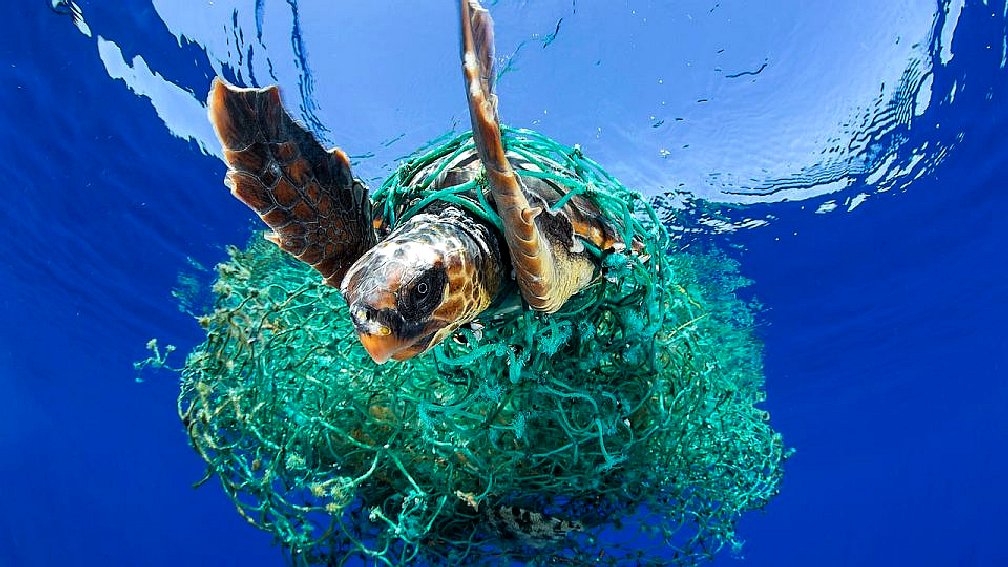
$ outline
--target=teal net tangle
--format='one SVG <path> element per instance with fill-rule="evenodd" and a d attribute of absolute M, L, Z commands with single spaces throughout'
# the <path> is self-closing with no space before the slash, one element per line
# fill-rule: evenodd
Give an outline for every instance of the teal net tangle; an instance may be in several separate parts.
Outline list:
<path fill-rule="evenodd" d="M 734 528 L 743 512 L 763 507 L 777 492 L 788 451 L 758 404 L 764 400 L 761 345 L 753 333 L 752 307 L 734 294 L 745 282 L 724 256 L 679 251 L 649 204 L 573 148 L 528 131 L 507 129 L 504 135 L 507 148 L 542 166 L 539 174 L 595 200 L 623 231 L 623 241 L 644 244 L 635 251 L 599 252 L 604 267 L 598 280 L 551 316 L 522 308 L 491 312 L 426 354 L 403 363 L 376 366 L 358 342 L 339 291 L 323 285 L 316 273 L 258 237 L 245 249 L 229 248 L 229 260 L 217 266 L 213 309 L 197 318 L 207 338 L 186 357 L 177 408 L 194 447 L 207 464 L 206 480 L 216 477 L 246 520 L 273 535 L 294 564 L 553 564 L 697 563 L 740 543 Z M 431 192 L 427 185 L 439 171 L 405 185 L 429 164 L 473 145 L 469 133 L 437 141 L 408 159 L 373 197 L 392 226 L 436 198 L 452 202 L 498 223 L 490 205 L 465 198 L 466 185 Z"/>

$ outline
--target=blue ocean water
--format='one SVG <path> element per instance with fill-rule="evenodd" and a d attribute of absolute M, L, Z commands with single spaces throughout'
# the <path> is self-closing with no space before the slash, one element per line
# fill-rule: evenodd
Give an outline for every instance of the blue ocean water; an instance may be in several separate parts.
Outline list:
<path fill-rule="evenodd" d="M 714 242 L 738 259 L 764 309 L 759 331 L 766 344 L 767 403 L 775 427 L 795 449 L 779 497 L 741 521 L 742 557 L 718 556 L 724 565 L 1007 565 L 1003 447 L 1008 436 L 1008 354 L 1004 167 L 1008 165 L 1005 3 L 846 0 L 813 7 L 801 2 L 530 2 L 501 0 L 493 5 L 503 74 L 499 86 L 504 119 L 582 146 L 621 179 L 670 207 L 692 207 L 697 199 L 722 203 L 718 218 L 697 214 L 694 238 Z M 0 252 L 0 486 L 0 565 L 273 565 L 283 560 L 266 535 L 246 525 L 216 486 L 190 487 L 204 472 L 175 414 L 176 379 L 169 373 L 150 375 L 139 385 L 132 366 L 154 335 L 186 350 L 201 339 L 199 330 L 170 293 L 192 260 L 208 266 L 224 258 L 223 245 L 244 242 L 254 219 L 219 183 L 224 173 L 201 102 L 216 72 L 247 84 L 280 83 L 302 118 L 325 142 L 344 146 L 365 178 L 377 180 L 416 145 L 466 123 L 452 2 L 143 1 L 78 3 L 83 23 L 76 27 L 66 5 L 34 0 L 7 4 L 9 25 L 1 41 L 4 206 L 0 212 L 8 237 Z"/>

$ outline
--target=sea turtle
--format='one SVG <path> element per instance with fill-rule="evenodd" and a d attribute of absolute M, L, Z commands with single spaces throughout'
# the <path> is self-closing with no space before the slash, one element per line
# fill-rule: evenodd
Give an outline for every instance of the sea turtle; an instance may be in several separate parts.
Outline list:
<path fill-rule="evenodd" d="M 405 360 L 433 347 L 462 326 L 475 320 L 514 281 L 529 309 L 553 313 L 601 272 L 598 258 L 585 250 L 585 241 L 602 251 L 623 247 L 617 226 L 607 219 L 593 200 L 583 195 L 568 195 L 565 187 L 544 179 L 517 176 L 516 170 L 538 170 L 538 165 L 504 149 L 497 112 L 492 18 L 477 0 L 461 0 L 461 54 L 475 148 L 430 165 L 403 185 L 440 169 L 434 187 L 452 186 L 478 179 L 470 198 L 492 204 L 504 230 L 462 207 L 441 201 L 431 202 L 380 239 L 374 230 L 388 220 L 381 217 L 384 207 L 373 207 L 364 184 L 352 176 L 348 156 L 340 149 L 327 150 L 283 109 L 278 86 L 258 89 L 237 88 L 217 77 L 208 98 L 208 114 L 222 144 L 229 169 L 225 182 L 232 194 L 253 209 L 273 231 L 266 238 L 320 272 L 326 284 L 340 288 L 361 342 L 376 363 Z M 549 167 L 564 167 L 544 158 Z"/>

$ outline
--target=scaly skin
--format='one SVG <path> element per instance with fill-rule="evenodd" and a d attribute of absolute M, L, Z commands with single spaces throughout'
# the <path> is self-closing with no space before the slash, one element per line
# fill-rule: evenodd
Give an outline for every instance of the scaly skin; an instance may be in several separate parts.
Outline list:
<path fill-rule="evenodd" d="M 548 211 L 548 204 L 539 197 L 528 198 L 533 192 L 527 191 L 511 164 L 503 145 L 497 111 L 497 98 L 494 92 L 494 54 L 493 23 L 488 12 L 475 0 L 461 0 L 462 69 L 465 78 L 475 145 L 491 186 L 493 198 L 504 227 L 504 232 L 519 289 L 529 306 L 537 311 L 556 312 L 573 295 L 590 283 L 595 269 L 593 261 L 574 246 L 568 247 L 564 241 L 573 238 L 571 218 Z"/>
<path fill-rule="evenodd" d="M 503 224 L 503 234 L 459 207 L 433 203 L 406 221 L 377 246 L 371 220 L 371 204 L 364 184 L 352 176 L 348 156 L 340 149 L 327 150 L 283 108 L 278 88 L 241 89 L 216 78 L 208 98 L 208 111 L 229 166 L 226 182 L 234 196 L 253 209 L 272 230 L 266 237 L 287 252 L 318 270 L 327 284 L 341 289 L 363 345 L 376 362 L 407 359 L 436 345 L 491 305 L 500 289 L 503 271 L 512 269 L 522 295 L 532 309 L 553 313 L 590 282 L 599 267 L 579 239 L 604 250 L 620 245 L 595 204 L 576 194 L 554 211 L 554 205 L 563 197 L 564 189 L 546 180 L 519 178 L 517 170 L 535 171 L 537 166 L 506 151 L 501 136 L 494 85 L 493 22 L 477 0 L 461 0 L 463 63 L 476 151 L 463 153 L 448 164 L 436 162 L 403 184 L 408 186 L 436 169 L 442 172 L 427 190 L 469 183 L 485 168 L 493 204 Z"/>
<path fill-rule="evenodd" d="M 383 241 L 369 251 L 349 269 L 341 288 L 362 341 L 376 362 L 382 363 L 390 358 L 399 361 L 408 359 L 439 343 L 462 325 L 470 322 L 491 304 L 501 286 L 501 259 L 497 239 L 488 227 L 455 207 L 445 207 L 439 212 L 423 212 L 408 219 Z"/>
<path fill-rule="evenodd" d="M 502 259 L 494 230 L 453 207 L 432 205 L 403 224 L 377 247 L 371 225 L 371 206 L 363 183 L 353 178 L 346 154 L 338 149 L 324 150 L 311 134 L 288 115 L 281 102 L 278 88 L 252 89 L 237 88 L 218 78 L 214 81 L 208 100 L 208 113 L 218 135 L 229 170 L 225 181 L 236 198 L 251 207 L 273 231 L 265 236 L 287 252 L 318 270 L 327 284 L 340 288 L 347 302 L 363 345 L 378 364 L 390 359 L 405 360 L 433 346 L 488 307 L 500 288 Z M 479 163 L 475 156 L 463 156 L 447 167 L 435 186 L 465 183 L 478 175 Z"/>

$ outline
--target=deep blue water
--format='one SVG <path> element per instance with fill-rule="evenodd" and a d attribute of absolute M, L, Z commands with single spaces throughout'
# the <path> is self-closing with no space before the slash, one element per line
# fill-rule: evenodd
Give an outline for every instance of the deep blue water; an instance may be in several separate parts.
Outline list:
<path fill-rule="evenodd" d="M 814 8 L 783 1 L 744 6 L 742 2 L 535 3 L 501 0 L 496 7 L 499 53 L 515 65 L 499 83 L 505 119 L 581 145 L 627 182 L 654 196 L 671 191 L 737 204 L 728 214 L 742 228 L 723 235 L 709 225 L 702 235 L 738 258 L 764 308 L 759 331 L 766 344 L 766 386 L 773 425 L 795 449 L 779 498 L 741 521 L 744 559 L 718 558 L 723 565 L 1007 565 L 1004 475 L 1008 434 L 1008 287 L 1005 170 L 1008 165 L 1004 3 L 840 2 Z M 282 560 L 267 536 L 246 525 L 214 483 L 192 490 L 203 469 L 175 413 L 176 380 L 170 373 L 154 374 L 138 385 L 132 366 L 154 335 L 185 350 L 200 339 L 199 328 L 176 307 L 171 292 L 189 257 L 209 266 L 223 258 L 223 245 L 246 240 L 252 217 L 220 184 L 223 171 L 199 105 L 215 70 L 259 84 L 279 81 L 323 139 L 344 146 L 369 178 L 380 178 L 395 158 L 464 119 L 451 2 L 297 3 L 253 1 L 80 3 L 91 35 L 86 36 L 42 0 L 9 2 L 0 53 L 4 245 L 0 257 L 0 559 L 0 565 L 274 565 Z"/>

